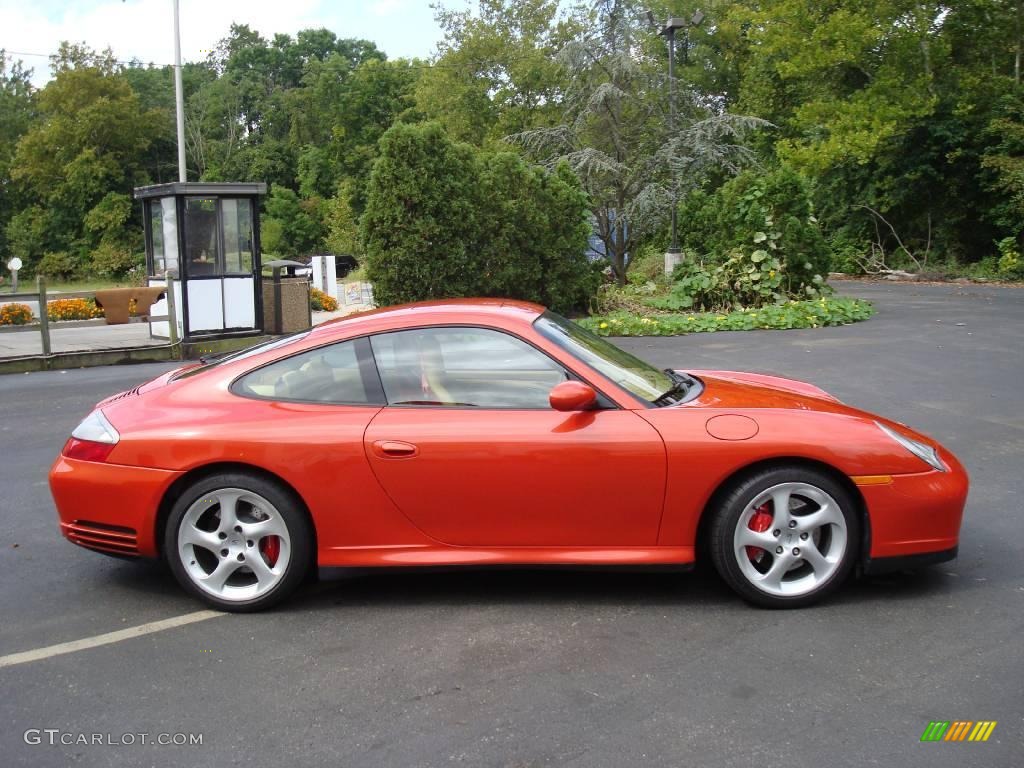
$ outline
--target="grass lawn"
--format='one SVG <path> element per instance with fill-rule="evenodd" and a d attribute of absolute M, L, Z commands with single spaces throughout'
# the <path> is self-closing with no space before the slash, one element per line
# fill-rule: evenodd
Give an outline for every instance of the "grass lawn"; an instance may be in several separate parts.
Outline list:
<path fill-rule="evenodd" d="M 345 284 L 356 282 L 367 282 L 366 273 L 366 268 L 364 265 L 360 265 L 359 267 L 348 274 L 342 281 Z"/>
<path fill-rule="evenodd" d="M 95 278 L 65 281 L 47 281 L 47 294 L 65 292 L 90 291 L 124 287 L 132 287 L 128 281 L 121 281 Z M 19 285 L 19 290 L 35 290 L 35 280 L 28 285 Z"/>

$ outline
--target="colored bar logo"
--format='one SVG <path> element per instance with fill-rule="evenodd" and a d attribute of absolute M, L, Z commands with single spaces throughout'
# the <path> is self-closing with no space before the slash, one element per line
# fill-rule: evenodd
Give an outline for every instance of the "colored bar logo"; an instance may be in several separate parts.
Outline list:
<path fill-rule="evenodd" d="M 931 721 L 922 734 L 920 741 L 925 742 L 951 741 L 958 742 L 968 741 L 975 742 L 984 742 L 988 740 L 997 725 L 997 721 Z"/>

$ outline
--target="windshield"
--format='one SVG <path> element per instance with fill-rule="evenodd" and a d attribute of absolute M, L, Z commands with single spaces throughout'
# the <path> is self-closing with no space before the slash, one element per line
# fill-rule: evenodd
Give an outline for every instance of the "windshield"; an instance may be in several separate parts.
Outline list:
<path fill-rule="evenodd" d="M 189 377 L 216 367 L 223 364 L 239 360 L 293 343 L 306 337 L 311 332 L 307 330 L 256 344 L 246 348 L 221 354 L 200 358 L 200 365 L 186 370 L 175 376 L 172 380 Z"/>
<path fill-rule="evenodd" d="M 613 345 L 609 342 L 578 325 L 552 312 L 546 312 L 534 322 L 535 328 L 544 336 L 558 345 L 575 357 L 635 395 L 653 404 L 676 387 L 676 381 L 665 372 L 659 370 Z"/>

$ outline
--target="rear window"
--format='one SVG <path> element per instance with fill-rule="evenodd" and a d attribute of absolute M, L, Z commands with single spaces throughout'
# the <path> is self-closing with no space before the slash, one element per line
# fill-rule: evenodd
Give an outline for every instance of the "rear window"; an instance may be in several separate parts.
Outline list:
<path fill-rule="evenodd" d="M 235 394 L 264 399 L 332 404 L 368 405 L 381 398 L 369 396 L 357 352 L 356 341 L 346 341 L 305 351 L 261 367 L 242 376 L 231 388 Z"/>

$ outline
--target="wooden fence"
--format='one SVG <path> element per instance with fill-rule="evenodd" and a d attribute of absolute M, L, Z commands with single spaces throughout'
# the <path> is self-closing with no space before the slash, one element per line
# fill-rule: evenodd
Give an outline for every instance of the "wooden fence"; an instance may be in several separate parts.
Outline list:
<path fill-rule="evenodd" d="M 38 276 L 36 280 L 36 291 L 0 294 L 0 301 L 38 300 L 38 328 L 41 338 L 43 356 L 51 356 L 50 323 L 48 312 L 48 296 L 45 277 Z M 179 343 L 174 294 L 174 279 L 168 275 L 166 279 L 167 314 L 159 316 L 148 316 L 147 321 L 168 321 L 169 329 L 169 344 L 173 347 Z M 53 296 L 61 299 L 80 298 L 90 298 L 95 300 L 95 291 L 76 291 L 72 292 L 62 292 Z M 32 331 L 36 329 L 31 325 L 13 326 L 10 330 Z"/>

